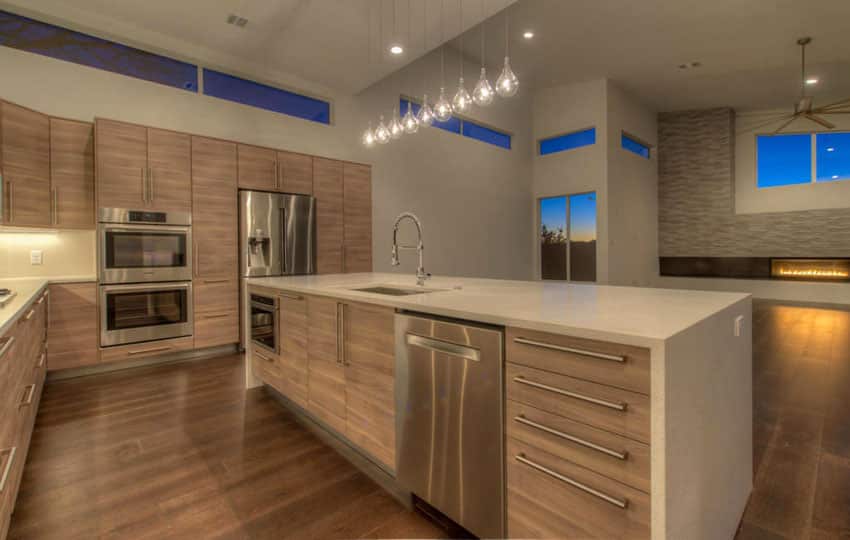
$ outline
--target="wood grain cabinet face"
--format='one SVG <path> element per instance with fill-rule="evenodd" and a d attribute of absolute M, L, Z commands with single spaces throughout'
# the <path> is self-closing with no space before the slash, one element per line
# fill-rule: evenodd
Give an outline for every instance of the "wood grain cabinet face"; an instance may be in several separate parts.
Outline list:
<path fill-rule="evenodd" d="M 320 158 L 314 158 L 313 173 L 313 186 L 317 209 L 317 273 L 322 274 L 343 273 L 344 219 L 343 210 L 343 162 Z"/>
<path fill-rule="evenodd" d="M 48 336 L 49 346 L 48 367 L 50 371 L 93 365 L 98 363 L 98 334 L 97 289 L 96 283 L 54 284 L 49 286 L 49 313 Z"/>
<path fill-rule="evenodd" d="M 338 330 L 340 304 L 336 299 L 323 297 L 311 296 L 307 299 L 309 376 L 308 389 L 308 410 L 340 434 L 344 434 L 346 430 L 346 388 L 345 369 L 342 363 Z"/>
<path fill-rule="evenodd" d="M 364 165 L 344 163 L 344 232 L 343 271 L 347 273 L 356 272 L 372 272 L 372 208 L 371 167 Z"/>
<path fill-rule="evenodd" d="M 291 400 L 304 408 L 308 408 L 308 381 L 309 375 L 307 298 L 301 295 L 292 293 L 281 293 L 279 297 L 280 313 L 279 329 L 280 343 L 280 358 L 282 375 L 284 379 L 285 395 Z"/>
<path fill-rule="evenodd" d="M 50 124 L 48 116 L 7 102 L 1 102 L 0 107 L 0 140 L 3 146 L 0 150 L 2 173 L 3 204 L 2 209 L 3 223 L 18 226 L 51 226 L 50 191 Z"/>
<path fill-rule="evenodd" d="M 279 177 L 278 187 L 280 192 L 308 195 L 313 195 L 313 158 L 308 155 L 281 151 L 277 153 Z"/>
<path fill-rule="evenodd" d="M 55 118 L 50 118 L 50 166 L 53 225 L 59 228 L 90 229 L 95 227 L 94 133 L 93 125 L 89 123 Z"/>
<path fill-rule="evenodd" d="M 158 129 L 148 128 L 148 207 L 153 210 L 164 212 L 174 211 L 191 212 L 192 208 L 191 177 L 191 137 L 186 134 Z"/>
<path fill-rule="evenodd" d="M 238 188 L 245 189 L 267 191 L 277 191 L 279 179 L 278 177 L 277 152 L 271 149 L 248 145 L 238 144 Z"/>
<path fill-rule="evenodd" d="M 115 121 L 97 119 L 95 126 L 96 133 L 97 201 L 98 207 L 115 208 L 142 208 L 146 205 L 147 159 L 147 128 Z"/>
<path fill-rule="evenodd" d="M 221 278 L 197 278 L 193 281 L 194 311 L 194 348 L 201 348 L 232 344 L 239 341 L 238 281 L 236 277 L 223 277 Z"/>

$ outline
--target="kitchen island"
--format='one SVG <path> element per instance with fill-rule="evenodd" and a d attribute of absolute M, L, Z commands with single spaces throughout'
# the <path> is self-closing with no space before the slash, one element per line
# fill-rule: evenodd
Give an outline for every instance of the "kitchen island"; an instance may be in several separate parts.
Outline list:
<path fill-rule="evenodd" d="M 751 298 L 746 294 L 462 278 L 433 278 L 426 283 L 427 293 L 398 296 L 357 290 L 376 287 L 416 289 L 411 276 L 371 273 L 249 279 L 249 290 L 279 299 L 279 349 L 272 351 L 250 344 L 246 380 L 249 387 L 266 382 L 296 408 L 376 462 L 392 477 L 396 462 L 393 313 L 400 311 L 480 323 L 505 329 L 506 532 L 510 537 L 733 538 L 752 486 Z"/>

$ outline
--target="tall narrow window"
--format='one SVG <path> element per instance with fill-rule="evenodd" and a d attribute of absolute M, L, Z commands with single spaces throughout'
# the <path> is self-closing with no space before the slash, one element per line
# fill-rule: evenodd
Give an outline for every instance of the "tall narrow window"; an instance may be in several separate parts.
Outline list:
<path fill-rule="evenodd" d="M 544 198 L 540 200 L 540 250 L 541 277 L 545 280 L 564 280 L 590 282 L 596 281 L 596 193 L 584 193 L 560 197 Z"/>

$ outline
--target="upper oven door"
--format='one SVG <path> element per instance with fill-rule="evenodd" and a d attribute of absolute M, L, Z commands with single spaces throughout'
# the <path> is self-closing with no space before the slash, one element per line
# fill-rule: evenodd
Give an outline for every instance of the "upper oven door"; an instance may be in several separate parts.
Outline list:
<path fill-rule="evenodd" d="M 177 226 L 122 225 L 112 224 L 101 224 L 99 239 L 99 279 L 101 283 L 133 283 L 167 281 L 183 281 L 192 279 L 192 243 L 190 227 Z"/>

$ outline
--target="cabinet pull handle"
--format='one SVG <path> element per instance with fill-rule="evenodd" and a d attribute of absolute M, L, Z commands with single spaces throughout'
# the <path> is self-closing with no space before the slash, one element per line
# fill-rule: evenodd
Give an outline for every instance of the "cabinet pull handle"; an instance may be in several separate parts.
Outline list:
<path fill-rule="evenodd" d="M 39 362 L 36 367 L 39 368 L 40 368 L 45 365 L 46 354 L 43 352 L 42 352 L 39 359 Z"/>
<path fill-rule="evenodd" d="M 629 502 L 627 499 L 619 499 L 595 489 L 585 484 L 570 478 L 526 458 L 525 454 L 521 453 L 515 456 L 516 460 L 534 469 L 560 481 L 596 497 L 622 509 L 627 509 Z"/>
<path fill-rule="evenodd" d="M 36 384 L 30 384 L 25 387 L 25 391 L 24 396 L 27 397 L 20 402 L 19 407 L 20 408 L 31 405 L 32 401 L 33 401 L 35 388 Z"/>
<path fill-rule="evenodd" d="M 58 188 L 54 187 L 55 188 L 51 188 L 51 200 L 52 205 L 51 212 L 51 221 L 53 225 L 58 225 L 59 220 L 58 217 Z"/>
<path fill-rule="evenodd" d="M 440 340 L 421 336 L 409 333 L 406 336 L 406 343 L 410 345 L 426 349 L 431 351 L 474 361 L 480 361 L 480 351 L 474 348 L 463 346 Z"/>
<path fill-rule="evenodd" d="M 140 178 L 142 190 L 142 201 L 147 203 L 147 178 L 146 167 L 140 167 Z"/>
<path fill-rule="evenodd" d="M 530 386 L 550 392 L 598 405 L 623 412 L 627 410 L 628 404 L 621 402 L 618 403 L 588 396 L 529 380 L 520 375 L 513 378 L 514 382 Z"/>
<path fill-rule="evenodd" d="M 5 217 L 5 198 L 6 200 L 4 186 L 3 173 L 2 169 L 0 169 L 0 224 L 2 224 Z"/>
<path fill-rule="evenodd" d="M 155 171 L 153 168 L 149 168 L 149 181 L 150 189 L 149 194 L 150 202 L 153 202 L 155 199 Z"/>
<path fill-rule="evenodd" d="M 567 352 L 590 357 L 612 361 L 623 363 L 626 361 L 626 356 L 614 355 L 562 346 L 528 339 L 522 337 L 518 337 L 513 340 L 517 343 L 563 352 Z"/>
<path fill-rule="evenodd" d="M 32 318 L 35 312 L 35 309 L 31 309 L 25 317 L 25 320 L 28 321 Z"/>
<path fill-rule="evenodd" d="M 127 351 L 127 355 L 135 355 L 151 353 L 159 352 L 163 352 L 171 350 L 172 348 L 171 346 L 162 347 L 149 349 L 131 351 Z"/>
<path fill-rule="evenodd" d="M 337 364 L 346 365 L 345 361 L 344 344 L 344 303 L 337 303 L 337 337 L 336 335 L 337 343 Z"/>
<path fill-rule="evenodd" d="M 193 245 L 193 251 L 194 267 L 193 272 L 195 276 L 200 276 L 200 270 L 198 260 L 199 262 L 199 251 L 198 242 L 194 240 Z"/>
<path fill-rule="evenodd" d="M 303 300 L 303 296 L 287 293 L 279 292 L 278 295 L 280 297 L 299 301 Z"/>
<path fill-rule="evenodd" d="M 225 278 L 223 279 L 207 279 L 203 280 L 205 284 L 215 284 L 226 283 L 230 281 L 230 279 Z"/>
<path fill-rule="evenodd" d="M 272 363 L 274 362 L 273 359 L 267 357 L 263 355 L 256 351 L 254 351 L 254 354 L 259 358 L 268 362 Z"/>
<path fill-rule="evenodd" d="M 9 456 L 3 471 L 2 477 L 0 477 L 0 493 L 3 493 L 8 479 L 10 475 L 10 473 L 16 454 L 17 447 L 11 447 L 0 451 L 0 453 L 8 453 Z"/>
<path fill-rule="evenodd" d="M 14 200 L 13 195 L 14 197 L 13 182 L 11 181 L 7 181 L 8 201 L 8 219 L 10 223 L 14 221 Z"/>
<path fill-rule="evenodd" d="M 280 176 L 280 169 L 279 165 L 277 161 L 276 162 L 275 160 L 274 165 L 275 185 L 276 189 L 279 189 L 281 185 Z"/>
<path fill-rule="evenodd" d="M 201 316 L 205 319 L 217 319 L 229 317 L 230 315 L 229 313 L 225 313 L 223 314 L 203 315 Z"/>
<path fill-rule="evenodd" d="M 517 422 L 550 434 L 563 439 L 621 460 L 628 460 L 628 452 L 619 452 L 574 436 L 527 419 L 524 415 L 519 415 L 513 418 Z"/>
<path fill-rule="evenodd" d="M 0 359 L 3 359 L 15 341 L 15 336 L 8 336 L 8 337 L 0 339 Z"/>

